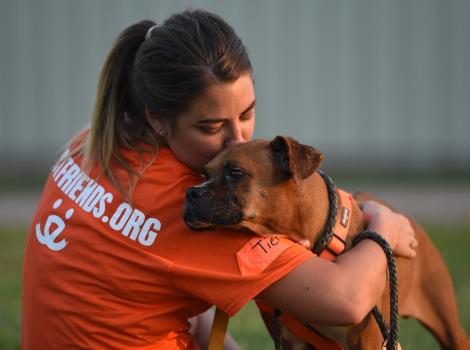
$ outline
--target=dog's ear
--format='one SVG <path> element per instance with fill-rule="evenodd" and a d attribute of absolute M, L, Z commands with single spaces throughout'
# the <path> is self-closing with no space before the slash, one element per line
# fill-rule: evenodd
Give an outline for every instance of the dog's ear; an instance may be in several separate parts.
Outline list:
<path fill-rule="evenodd" d="M 301 144 L 295 140 L 291 138 L 283 136 L 277 136 L 269 143 L 272 150 L 275 163 L 284 174 L 288 176 L 293 176 L 295 181 L 300 181 L 310 176 L 319 166 L 323 158 L 323 154 L 315 148 Z"/>

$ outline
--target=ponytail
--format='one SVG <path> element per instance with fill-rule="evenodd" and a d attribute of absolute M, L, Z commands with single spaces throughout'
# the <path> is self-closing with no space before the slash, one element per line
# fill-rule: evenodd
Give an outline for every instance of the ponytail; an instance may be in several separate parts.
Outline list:
<path fill-rule="evenodd" d="M 135 172 L 131 167 L 121 156 L 118 151 L 119 146 L 139 151 L 135 143 L 135 139 L 139 138 L 153 146 L 157 146 L 157 141 L 145 118 L 144 110 L 138 102 L 133 91 L 133 66 L 136 53 L 146 37 L 148 30 L 156 24 L 151 21 L 142 21 L 125 29 L 117 38 L 105 61 L 100 73 L 97 90 L 91 121 L 91 125 L 87 136 L 71 142 L 77 146 L 71 148 L 71 155 L 82 155 L 82 167 L 87 174 L 97 163 L 101 170 L 120 191 L 124 193 L 124 188 L 114 175 L 112 169 L 112 163 L 115 162 L 122 167 L 131 175 Z"/>

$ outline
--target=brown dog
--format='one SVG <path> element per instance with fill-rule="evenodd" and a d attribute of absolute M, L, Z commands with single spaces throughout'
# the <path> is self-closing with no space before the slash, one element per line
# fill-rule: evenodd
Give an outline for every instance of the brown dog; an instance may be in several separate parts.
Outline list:
<path fill-rule="evenodd" d="M 227 227 L 237 229 L 247 229 L 261 236 L 267 236 L 275 232 L 288 232 L 293 239 L 311 249 L 324 230 L 329 213 L 328 191 L 322 176 L 316 171 L 323 157 L 319 151 L 289 138 L 278 136 L 272 141 L 257 140 L 227 149 L 212 160 L 206 167 L 208 180 L 204 184 L 188 189 L 184 216 L 186 224 L 194 230 L 206 230 L 218 227 Z M 441 256 L 422 228 L 412 221 L 419 244 L 415 259 L 396 258 L 399 284 L 399 312 L 401 316 L 416 318 L 434 335 L 443 349 L 470 349 L 470 342 L 459 322 L 455 297 L 451 279 Z M 337 327 L 315 327 L 322 333 L 351 349 L 381 349 L 383 339 L 374 318 L 369 315 L 359 324 L 346 329 Z M 353 202 L 349 210 L 348 235 L 346 239 L 346 248 L 350 247 L 352 238 L 364 229 L 362 214 L 357 204 Z M 385 319 L 389 319 L 389 293 L 385 292 L 377 304 Z M 371 197 L 360 193 L 355 198 L 359 205 Z"/>

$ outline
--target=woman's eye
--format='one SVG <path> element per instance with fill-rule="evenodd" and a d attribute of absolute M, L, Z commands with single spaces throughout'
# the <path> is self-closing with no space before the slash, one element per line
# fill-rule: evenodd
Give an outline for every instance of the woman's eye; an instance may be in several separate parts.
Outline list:
<path fill-rule="evenodd" d="M 201 128 L 202 131 L 207 134 L 215 134 L 221 130 L 221 128 Z"/>
<path fill-rule="evenodd" d="M 254 116 L 254 111 L 250 111 L 250 112 L 244 114 L 240 116 L 240 120 L 244 121 L 249 120 Z"/>
<path fill-rule="evenodd" d="M 208 123 L 204 123 L 197 126 L 200 131 L 206 134 L 213 135 L 211 134 L 215 134 L 222 130 L 224 126 L 224 123 L 222 122 L 212 122 Z"/>

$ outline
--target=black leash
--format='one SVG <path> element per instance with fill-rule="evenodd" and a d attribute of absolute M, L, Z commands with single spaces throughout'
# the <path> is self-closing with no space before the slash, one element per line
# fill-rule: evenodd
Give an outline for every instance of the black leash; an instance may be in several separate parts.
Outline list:
<path fill-rule="evenodd" d="M 353 241 L 353 246 L 365 239 L 371 239 L 378 243 L 384 251 L 387 258 L 387 262 L 390 284 L 390 329 L 389 331 L 385 320 L 377 307 L 376 305 L 372 311 L 372 312 L 381 330 L 387 350 L 395 350 L 398 344 L 399 315 L 398 312 L 398 284 L 395 260 L 393 254 L 393 252 L 387 241 L 377 233 L 372 231 L 363 231 Z"/>
<path fill-rule="evenodd" d="M 331 178 L 320 170 L 316 170 L 322 177 L 326 185 L 327 189 L 329 204 L 329 214 L 326 225 L 324 231 L 322 235 L 317 241 L 314 246 L 312 250 L 318 256 L 328 245 L 332 239 L 334 234 L 333 229 L 336 223 L 337 214 L 338 210 L 338 200 L 337 196 L 336 187 L 334 183 Z"/>
<path fill-rule="evenodd" d="M 387 258 L 387 265 L 389 273 L 390 285 L 390 322 L 391 326 L 389 331 L 386 321 L 377 306 L 373 308 L 372 313 L 378 324 L 385 342 L 387 350 L 395 350 L 398 343 L 398 283 L 396 273 L 396 267 L 392 249 L 383 237 L 372 231 L 364 231 L 357 236 L 353 241 L 353 246 L 365 239 L 371 239 L 378 243 L 384 251 Z M 319 239 L 311 250 L 318 255 L 328 246 L 334 235 L 333 229 L 336 223 L 336 219 L 338 210 L 338 201 L 336 187 L 332 179 L 321 170 L 317 170 L 325 182 L 327 188 L 329 204 L 329 214 L 323 235 Z M 281 310 L 275 308 L 273 321 L 275 350 L 280 350 L 282 338 L 281 333 L 281 324 L 280 322 Z"/>
<path fill-rule="evenodd" d="M 387 258 L 387 265 L 389 273 L 390 285 L 390 331 L 387 324 L 378 308 L 375 306 L 372 311 L 374 317 L 377 321 L 388 350 L 395 350 L 398 343 L 398 321 L 399 317 L 398 310 L 398 284 L 396 272 L 396 265 L 392 249 L 383 237 L 375 232 L 369 231 L 364 231 L 357 236 L 353 241 L 353 246 L 364 239 L 371 239 L 378 243 L 384 251 Z M 318 169 L 318 173 L 322 176 L 327 188 L 329 203 L 329 211 L 330 211 L 325 230 L 321 238 L 317 241 L 312 250 L 317 255 L 327 247 L 333 236 L 333 228 L 336 222 L 336 218 L 338 209 L 338 203 L 335 184 L 329 176 Z"/>

